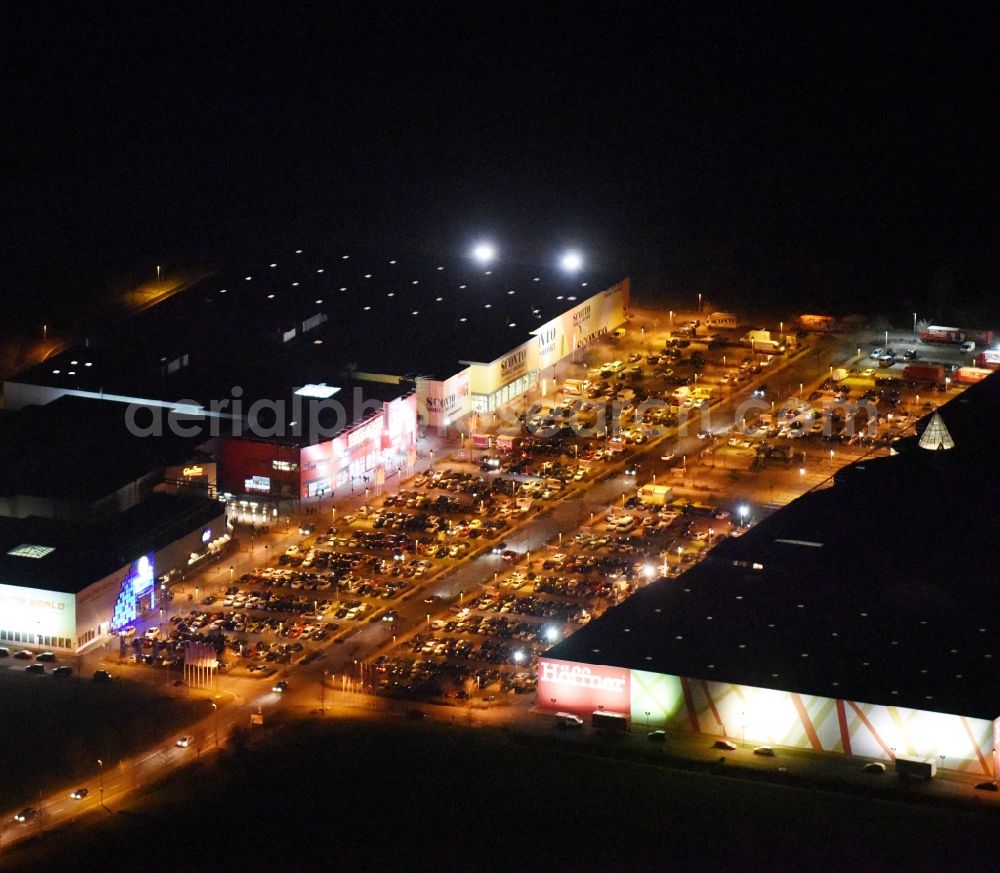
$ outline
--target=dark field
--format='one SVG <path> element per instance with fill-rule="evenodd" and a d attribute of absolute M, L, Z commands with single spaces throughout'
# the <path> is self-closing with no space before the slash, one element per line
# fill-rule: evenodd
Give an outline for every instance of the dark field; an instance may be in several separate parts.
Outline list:
<path fill-rule="evenodd" d="M 82 869 L 162 871 L 413 870 L 664 870 L 953 869 L 989 857 L 1000 830 L 993 818 L 971 812 L 903 804 L 746 781 L 717 774 L 675 771 L 646 760 L 617 761 L 569 751 L 554 740 L 523 742 L 492 731 L 471 731 L 392 720 L 286 724 L 264 741 L 186 771 L 113 816 L 92 817 L 38 844 L 32 851 L 22 849 L 0 861 L 0 870 L 35 871 Z"/>

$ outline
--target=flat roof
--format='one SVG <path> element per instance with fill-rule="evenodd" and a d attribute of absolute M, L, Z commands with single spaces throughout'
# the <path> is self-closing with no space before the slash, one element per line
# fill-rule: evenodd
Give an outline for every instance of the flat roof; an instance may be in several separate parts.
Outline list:
<path fill-rule="evenodd" d="M 1000 560 L 1000 507 L 995 498 L 1000 481 L 1000 450 L 996 437 L 1000 406 L 1000 377 L 992 375 L 938 410 L 956 442 L 950 451 L 929 451 L 911 446 L 899 455 L 857 462 L 841 471 L 833 487 L 808 493 L 738 537 L 723 541 L 700 563 L 677 579 L 660 579 L 552 648 L 550 657 L 855 700 L 992 719 L 1000 715 L 1000 627 L 996 575 Z"/>
<path fill-rule="evenodd" d="M 218 501 L 192 497 L 155 494 L 128 511 L 104 522 L 92 524 L 36 517 L 18 518 L 0 517 L 0 584 L 35 588 L 74 594 L 147 553 L 161 549 L 180 537 L 218 517 L 225 509 Z M 37 558 L 26 553 L 20 546 L 40 547 Z"/>
<path fill-rule="evenodd" d="M 470 259 L 448 260 L 337 248 L 325 250 L 287 251 L 268 260 L 220 272 L 125 320 L 104 336 L 91 338 L 85 346 L 70 349 L 30 369 L 16 381 L 162 399 L 201 398 L 215 385 L 226 387 L 267 382 L 295 388 L 307 382 L 335 382 L 355 371 L 409 377 L 447 378 L 464 369 L 463 361 L 491 362 L 527 341 L 535 329 L 613 282 L 585 271 L 570 275 L 554 265 L 545 268 L 501 261 L 491 266 L 476 266 Z M 172 366 L 187 354 L 187 367 Z"/>
<path fill-rule="evenodd" d="M 169 431 L 158 437 L 133 435 L 127 426 L 126 405 L 72 396 L 64 396 L 49 404 L 0 413 L 0 496 L 22 495 L 67 500 L 97 500 L 150 473 L 187 460 L 201 439 L 185 438 Z"/>

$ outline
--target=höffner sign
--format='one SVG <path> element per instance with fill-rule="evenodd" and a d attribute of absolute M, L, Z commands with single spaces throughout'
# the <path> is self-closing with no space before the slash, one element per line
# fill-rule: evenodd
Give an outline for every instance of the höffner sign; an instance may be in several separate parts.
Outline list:
<path fill-rule="evenodd" d="M 540 666 L 541 670 L 539 678 L 541 682 L 551 685 L 569 686 L 620 693 L 626 691 L 626 681 L 625 677 L 603 676 L 594 673 L 590 667 L 578 665 L 571 666 L 543 661 Z"/>

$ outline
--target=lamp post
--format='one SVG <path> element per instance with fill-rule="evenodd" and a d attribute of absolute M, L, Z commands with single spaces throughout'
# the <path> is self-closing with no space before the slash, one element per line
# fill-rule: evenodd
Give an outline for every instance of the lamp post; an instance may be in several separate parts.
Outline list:
<path fill-rule="evenodd" d="M 218 708 L 217 704 L 213 702 L 211 705 L 213 710 L 214 730 L 215 747 L 218 751 L 219 745 L 218 722 Z"/>
<path fill-rule="evenodd" d="M 96 760 L 99 765 L 100 771 L 100 785 L 99 789 L 100 797 L 100 806 L 107 811 L 104 801 L 104 790 L 103 767 L 103 762 L 100 758 Z"/>

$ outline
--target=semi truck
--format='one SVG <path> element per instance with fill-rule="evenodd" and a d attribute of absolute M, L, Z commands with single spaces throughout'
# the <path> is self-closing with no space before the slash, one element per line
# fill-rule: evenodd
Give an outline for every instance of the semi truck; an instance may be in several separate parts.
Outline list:
<path fill-rule="evenodd" d="M 726 312 L 714 312 L 706 319 L 706 326 L 710 329 L 736 329 L 739 325 L 739 319 L 735 314 Z"/>
<path fill-rule="evenodd" d="M 945 373 L 944 368 L 938 365 L 914 363 L 906 366 L 903 371 L 904 378 L 909 381 L 917 382 L 940 383 L 944 381 Z"/>
<path fill-rule="evenodd" d="M 974 367 L 960 367 L 955 374 L 955 378 L 958 383 L 965 384 L 973 384 L 978 382 L 993 374 L 994 370 L 990 369 Z"/>
<path fill-rule="evenodd" d="M 895 769 L 896 773 L 903 777 L 922 778 L 928 780 L 932 779 L 936 774 L 936 764 L 933 760 L 927 761 L 916 759 L 896 756 L 895 761 Z"/>
<path fill-rule="evenodd" d="M 975 363 L 977 367 L 991 369 L 996 369 L 1000 368 L 1000 349 L 987 349 L 977 355 L 975 359 Z"/>
<path fill-rule="evenodd" d="M 610 733 L 627 733 L 629 730 L 629 719 L 627 715 L 620 713 L 597 710 L 592 713 L 592 727 L 606 731 Z"/>
<path fill-rule="evenodd" d="M 934 342 L 959 344 L 965 341 L 966 337 L 966 333 L 958 328 L 932 325 L 927 327 L 921 332 L 920 337 L 921 342 L 929 343 Z"/>
<path fill-rule="evenodd" d="M 771 341 L 771 336 L 769 331 L 764 329 L 757 329 L 755 330 L 751 330 L 740 339 L 740 343 L 752 345 L 756 341 Z"/>
<path fill-rule="evenodd" d="M 751 347 L 754 352 L 772 355 L 784 352 L 784 346 L 776 340 L 755 340 L 751 341 Z"/>

